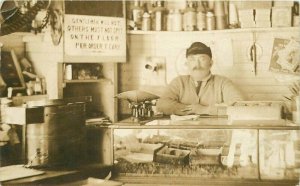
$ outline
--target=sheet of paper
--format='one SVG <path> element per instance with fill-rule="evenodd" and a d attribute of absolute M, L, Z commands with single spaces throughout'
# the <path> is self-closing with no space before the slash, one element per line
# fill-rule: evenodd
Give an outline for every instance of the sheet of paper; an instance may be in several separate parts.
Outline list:
<path fill-rule="evenodd" d="M 0 182 L 5 181 L 12 180 L 20 178 L 28 177 L 33 176 L 40 175 L 45 173 L 44 171 L 34 170 L 36 169 L 25 168 L 24 165 L 10 165 L 12 166 L 8 166 L 0 167 Z"/>

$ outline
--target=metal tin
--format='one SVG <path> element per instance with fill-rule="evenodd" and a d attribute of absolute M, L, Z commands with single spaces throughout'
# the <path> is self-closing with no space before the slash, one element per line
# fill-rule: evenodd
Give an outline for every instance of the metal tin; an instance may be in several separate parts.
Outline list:
<path fill-rule="evenodd" d="M 40 123 L 30 124 L 27 125 L 27 148 L 28 166 L 42 166 L 44 167 L 65 165 L 66 166 L 72 166 L 82 162 L 84 159 L 84 140 L 85 132 L 84 134 L 85 118 L 85 103 L 73 103 L 69 104 L 59 105 L 44 106 L 44 123 Z"/>

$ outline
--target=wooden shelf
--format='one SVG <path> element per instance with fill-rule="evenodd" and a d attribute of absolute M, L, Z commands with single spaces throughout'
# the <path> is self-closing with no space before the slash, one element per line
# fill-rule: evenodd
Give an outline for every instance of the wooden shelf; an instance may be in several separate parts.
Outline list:
<path fill-rule="evenodd" d="M 109 79 L 101 78 L 103 79 L 93 79 L 77 80 L 64 80 L 64 83 L 108 83 L 112 84 L 113 82 Z"/>
<path fill-rule="evenodd" d="M 176 34 L 180 33 L 181 34 L 203 34 L 208 33 L 206 34 L 223 33 L 233 33 L 252 32 L 265 32 L 276 31 L 289 32 L 300 31 L 300 27 L 279 27 L 273 28 L 275 27 L 271 27 L 269 28 L 246 28 L 228 29 L 220 30 L 202 31 L 143 31 L 139 30 L 135 31 L 136 30 L 131 30 L 127 31 L 127 34 L 137 35 L 154 34 Z"/>

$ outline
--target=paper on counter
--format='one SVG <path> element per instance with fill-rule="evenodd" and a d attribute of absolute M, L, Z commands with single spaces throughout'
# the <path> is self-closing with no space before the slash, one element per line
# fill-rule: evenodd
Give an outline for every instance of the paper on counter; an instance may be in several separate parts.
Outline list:
<path fill-rule="evenodd" d="M 182 116 L 176 115 L 170 115 L 170 119 L 174 121 L 178 121 L 189 120 L 194 120 L 200 117 L 199 115 L 186 115 Z"/>
<path fill-rule="evenodd" d="M 5 166 L 0 168 L 0 182 L 5 181 L 17 179 L 22 178 L 39 175 L 46 173 L 43 171 L 27 168 L 24 167 L 24 165 L 11 165 L 9 166 Z"/>

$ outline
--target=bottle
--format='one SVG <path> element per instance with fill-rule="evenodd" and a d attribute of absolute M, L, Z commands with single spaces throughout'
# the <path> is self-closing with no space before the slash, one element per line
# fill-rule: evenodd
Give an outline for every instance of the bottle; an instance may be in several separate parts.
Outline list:
<path fill-rule="evenodd" d="M 165 30 L 169 31 L 172 31 L 173 29 L 173 22 L 174 10 L 172 9 L 170 10 L 169 11 L 169 12 L 167 16 L 167 29 Z"/>
<path fill-rule="evenodd" d="M 147 12 L 146 11 L 143 15 L 142 25 L 142 29 L 143 31 L 147 31 L 151 30 L 151 23 L 150 14 Z"/>
<path fill-rule="evenodd" d="M 71 64 L 67 64 L 65 70 L 65 79 L 68 80 L 72 80 L 72 65 Z"/>
<path fill-rule="evenodd" d="M 162 7 L 162 3 L 161 1 L 157 1 L 156 4 L 156 6 L 153 11 L 154 15 L 154 30 L 157 31 L 162 31 L 163 29 L 165 13 L 165 9 Z"/>
<path fill-rule="evenodd" d="M 41 81 L 42 94 L 45 95 L 47 94 L 47 86 L 45 78 L 42 78 Z"/>
<path fill-rule="evenodd" d="M 182 31 L 182 15 L 179 9 L 175 9 L 173 13 L 173 18 L 172 31 Z"/>
<path fill-rule="evenodd" d="M 185 8 L 183 18 L 184 22 L 183 20 L 184 24 L 183 27 L 184 31 L 194 31 L 196 27 L 196 10 L 195 10 L 193 1 L 187 1 L 186 10 Z"/>
<path fill-rule="evenodd" d="M 131 12 L 132 12 L 132 19 L 134 23 L 134 30 L 141 30 L 142 18 L 143 14 L 143 10 L 140 6 L 140 2 L 139 0 L 135 0 L 134 3 L 134 5 Z"/>
<path fill-rule="evenodd" d="M 37 95 L 42 93 L 42 88 L 40 78 L 36 77 L 36 79 L 34 85 L 34 94 Z"/>
<path fill-rule="evenodd" d="M 206 30 L 206 13 L 205 8 L 202 3 L 203 2 L 199 2 L 198 4 L 197 13 L 197 30 L 202 31 L 202 30 Z"/>
<path fill-rule="evenodd" d="M 212 11 L 208 11 L 206 14 L 206 22 L 207 30 L 215 30 L 215 17 L 213 12 Z"/>

